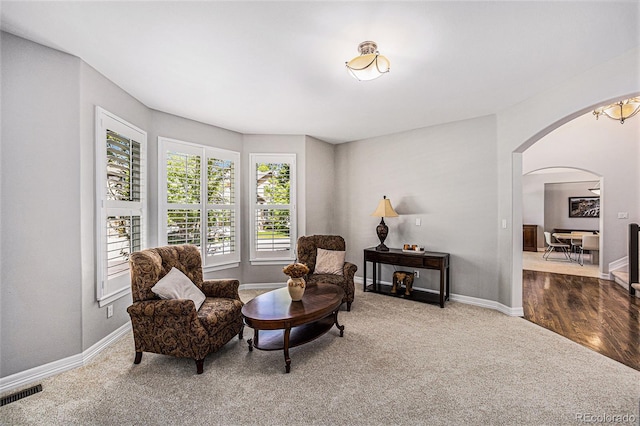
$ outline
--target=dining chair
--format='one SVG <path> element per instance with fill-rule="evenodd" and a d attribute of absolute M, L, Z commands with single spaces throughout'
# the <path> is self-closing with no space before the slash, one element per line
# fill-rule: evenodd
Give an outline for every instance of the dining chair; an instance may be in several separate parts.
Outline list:
<path fill-rule="evenodd" d="M 546 244 L 547 244 L 547 248 L 543 255 L 543 260 L 548 260 L 550 255 L 554 251 L 558 251 L 563 253 L 568 261 L 571 262 L 572 260 L 569 254 L 568 250 L 570 247 L 570 245 L 565 243 L 555 242 L 552 241 L 552 237 L 550 232 L 544 232 Z"/>
<path fill-rule="evenodd" d="M 594 264 L 594 252 L 598 252 L 600 250 L 599 243 L 599 235 L 583 235 L 582 242 L 580 246 L 579 257 L 579 263 L 582 267 L 584 263 L 584 251 L 587 250 L 591 252 L 590 257 L 591 255 L 591 263 Z"/>
<path fill-rule="evenodd" d="M 571 251 L 570 249 L 571 254 L 575 254 L 576 261 L 578 259 L 580 250 L 580 247 L 582 243 L 582 239 L 583 235 L 591 234 L 587 232 L 573 231 L 571 233 L 570 245 L 571 243 Z"/>

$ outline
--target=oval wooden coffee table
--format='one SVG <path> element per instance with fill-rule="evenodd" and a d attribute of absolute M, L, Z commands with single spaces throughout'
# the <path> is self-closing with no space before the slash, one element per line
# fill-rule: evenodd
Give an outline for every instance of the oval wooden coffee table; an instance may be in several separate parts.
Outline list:
<path fill-rule="evenodd" d="M 338 312 L 345 294 L 341 288 L 335 285 L 327 284 L 308 285 L 301 301 L 296 302 L 292 301 L 286 287 L 277 289 L 260 295 L 246 303 L 241 310 L 246 325 L 254 329 L 254 338 L 248 340 L 249 350 L 253 351 L 253 347 L 264 351 L 284 350 L 286 374 L 290 372 L 291 360 L 289 356 L 289 349 L 309 342 L 328 332 L 335 325 L 340 331 L 341 338 L 345 327 L 338 324 Z"/>

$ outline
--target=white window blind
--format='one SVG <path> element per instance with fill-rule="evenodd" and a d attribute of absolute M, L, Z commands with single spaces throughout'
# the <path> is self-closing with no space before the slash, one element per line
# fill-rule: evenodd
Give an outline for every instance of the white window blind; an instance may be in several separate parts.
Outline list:
<path fill-rule="evenodd" d="M 97 240 L 98 265 L 97 296 L 100 306 L 110 303 L 114 300 L 130 292 L 129 263 L 129 255 L 144 248 L 146 233 L 145 229 L 146 215 L 145 200 L 146 194 L 145 163 L 146 141 L 146 132 L 97 106 L 96 111 L 96 169 L 98 225 Z"/>
<path fill-rule="evenodd" d="M 236 266 L 240 260 L 239 198 L 236 194 L 239 190 L 239 153 L 171 139 L 159 137 L 159 146 L 160 193 L 159 200 L 160 218 L 159 223 L 160 241 L 169 244 L 192 244 L 200 247 L 205 268 L 214 268 Z"/>
<path fill-rule="evenodd" d="M 289 261 L 295 258 L 295 243 L 297 238 L 295 188 L 295 154 L 250 154 L 251 180 L 251 261 Z"/>
<path fill-rule="evenodd" d="M 236 252 L 236 243 L 237 239 L 236 230 L 238 224 L 236 217 L 236 183 L 235 162 L 228 159 L 212 157 L 207 157 L 207 222 L 208 226 L 207 237 L 207 255 L 224 255 Z"/>

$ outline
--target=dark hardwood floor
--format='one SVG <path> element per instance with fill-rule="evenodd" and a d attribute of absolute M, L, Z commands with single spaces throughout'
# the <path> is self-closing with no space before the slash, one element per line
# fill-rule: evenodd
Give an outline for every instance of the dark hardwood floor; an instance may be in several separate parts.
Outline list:
<path fill-rule="evenodd" d="M 616 282 L 594 278 L 534 271 L 523 270 L 523 298 L 524 318 L 532 322 L 566 337 L 571 340 L 635 369 L 640 371 L 640 298 L 632 297 Z"/>

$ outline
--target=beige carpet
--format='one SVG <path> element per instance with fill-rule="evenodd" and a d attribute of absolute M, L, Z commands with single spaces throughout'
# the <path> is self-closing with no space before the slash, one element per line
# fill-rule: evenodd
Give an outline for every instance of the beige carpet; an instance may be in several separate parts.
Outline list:
<path fill-rule="evenodd" d="M 86 366 L 42 381 L 44 391 L 0 408 L 0 423 L 11 425 L 164 425 L 168 424 L 207 425 L 263 424 L 267 425 L 332 424 L 390 425 L 395 424 L 438 424 L 553 425 L 581 423 L 578 416 L 633 416 L 637 424 L 640 392 L 640 373 L 520 318 L 509 317 L 495 311 L 451 302 L 444 308 L 358 291 L 351 312 L 341 311 L 339 320 L 346 327 L 344 338 L 339 338 L 336 328 L 312 343 L 291 350 L 292 364 L 291 374 L 284 374 L 284 360 L 281 352 L 247 351 L 246 339 L 252 331 L 245 329 L 245 341 L 234 340 L 205 360 L 204 374 L 196 375 L 194 361 L 144 353 L 141 365 L 133 365 L 133 345 L 131 336 L 124 337 Z M 243 291 L 243 298 L 253 297 L 255 292 Z"/>

